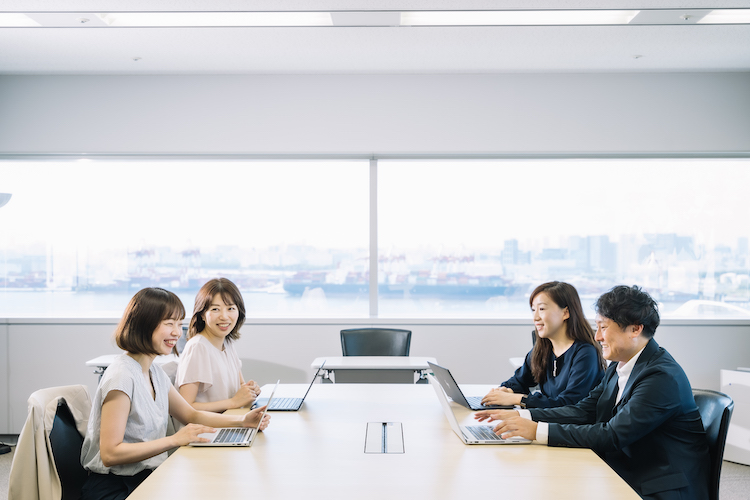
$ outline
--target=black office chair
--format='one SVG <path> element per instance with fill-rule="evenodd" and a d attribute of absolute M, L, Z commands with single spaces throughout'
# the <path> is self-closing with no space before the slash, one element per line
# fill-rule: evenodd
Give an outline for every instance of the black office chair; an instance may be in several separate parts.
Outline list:
<path fill-rule="evenodd" d="M 78 432 L 74 418 L 65 400 L 59 400 L 57 410 L 49 437 L 56 468 L 62 487 L 62 500 L 78 500 L 81 495 L 81 489 L 87 477 L 87 472 L 82 466 L 80 461 L 83 438 Z"/>
<path fill-rule="evenodd" d="M 719 490 L 720 476 L 727 434 L 734 405 L 732 399 L 727 395 L 716 391 L 700 389 L 693 389 L 692 391 L 699 410 L 708 441 L 710 458 L 710 473 L 709 500 L 719 500 Z"/>
<path fill-rule="evenodd" d="M 351 329 L 341 330 L 341 339 L 342 351 L 344 356 L 409 356 L 411 332 L 410 330 L 378 328 L 360 328 L 356 329 Z"/>

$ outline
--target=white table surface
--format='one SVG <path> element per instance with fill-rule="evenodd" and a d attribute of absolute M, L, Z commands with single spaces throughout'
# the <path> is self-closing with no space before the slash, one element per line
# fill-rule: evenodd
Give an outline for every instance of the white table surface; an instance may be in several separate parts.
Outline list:
<path fill-rule="evenodd" d="M 132 493 L 128 500 L 234 498 L 278 499 L 283 498 L 324 498 L 328 500 L 373 500 L 422 498 L 432 500 L 453 500 L 463 498 L 516 498 L 568 500 L 638 500 L 638 495 L 592 451 L 585 449 L 557 448 L 535 445 L 468 446 L 463 444 L 450 428 L 432 387 L 428 385 L 396 384 L 315 384 L 299 412 L 273 412 L 269 428 L 259 436 L 251 448 L 180 448 Z M 364 454 L 367 422 L 402 422 L 405 454 Z M 286 384 L 279 387 L 279 395 L 304 393 L 304 384 Z M 470 412 L 458 406 L 456 413 L 460 419 L 471 418 Z M 478 387 L 461 386 L 468 393 L 485 391 L 489 386 Z M 263 386 L 263 392 L 271 391 L 269 386 Z"/>

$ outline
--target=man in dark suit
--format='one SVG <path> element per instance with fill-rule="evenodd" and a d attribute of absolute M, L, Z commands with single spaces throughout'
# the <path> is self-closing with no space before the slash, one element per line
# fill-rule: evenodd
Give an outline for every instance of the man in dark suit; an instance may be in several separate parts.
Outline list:
<path fill-rule="evenodd" d="M 644 499 L 708 499 L 709 457 L 707 440 L 687 376 L 672 356 L 652 339 L 659 324 L 657 304 L 648 294 L 637 287 L 618 286 L 601 296 L 596 303 L 596 340 L 600 342 L 604 358 L 611 362 L 601 383 L 584 399 L 577 404 L 558 408 L 511 411 L 488 410 L 476 414 L 477 420 L 500 420 L 494 431 L 504 436 L 522 436 L 552 446 L 587 447 L 595 451 Z"/>

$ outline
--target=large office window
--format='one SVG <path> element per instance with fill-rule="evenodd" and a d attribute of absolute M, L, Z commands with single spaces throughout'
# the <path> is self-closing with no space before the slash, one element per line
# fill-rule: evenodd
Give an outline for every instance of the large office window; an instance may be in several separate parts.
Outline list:
<path fill-rule="evenodd" d="M 377 160 L 377 186 L 371 186 L 369 160 L 334 161 L 132 160 L 58 161 L 0 161 L 0 192 L 12 193 L 12 200 L 0 210 L 0 318 L 118 317 L 133 293 L 144 286 L 161 286 L 177 292 L 190 312 L 197 289 L 209 278 L 222 275 L 236 282 L 244 294 L 249 318 L 366 318 L 376 309 L 380 318 L 527 318 L 529 292 L 543 281 L 562 280 L 577 286 L 591 319 L 594 298 L 616 284 L 639 284 L 656 297 L 666 318 L 750 318 L 750 210 L 744 193 L 750 182 L 750 159 L 510 160 Z M 370 285 L 370 234 L 378 237 L 378 279 Z M 377 187 L 378 227 L 370 229 L 369 196 Z M 378 288 L 375 298 L 369 295 L 370 286 Z"/>
<path fill-rule="evenodd" d="M 622 160 L 379 161 L 379 313 L 386 317 L 526 317 L 529 292 L 540 283 L 552 280 L 568 281 L 576 286 L 591 318 L 594 298 L 616 284 L 640 284 L 659 301 L 664 317 L 750 317 L 750 255 L 748 248 L 750 209 L 746 194 L 750 179 L 750 160 Z"/>
<path fill-rule="evenodd" d="M 144 161 L 96 161 L 0 162 L 0 192 L 12 193 L 11 201 L 0 209 L 0 317 L 118 317 L 135 291 L 145 286 L 160 286 L 178 293 L 190 314 L 197 289 L 211 277 L 224 276 L 234 281 L 243 292 L 249 317 L 355 317 L 368 315 L 368 161 Z M 338 287 L 335 294 L 326 293 L 331 286 Z"/>

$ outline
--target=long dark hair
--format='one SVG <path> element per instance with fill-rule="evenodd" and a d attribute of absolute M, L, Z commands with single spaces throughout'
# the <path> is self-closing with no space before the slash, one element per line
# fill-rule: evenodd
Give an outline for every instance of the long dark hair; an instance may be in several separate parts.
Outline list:
<path fill-rule="evenodd" d="M 553 281 L 539 285 L 532 293 L 529 300 L 530 307 L 538 294 L 544 293 L 558 306 L 563 309 L 568 307 L 569 318 L 565 320 L 567 338 L 581 341 L 593 345 L 596 349 L 600 366 L 605 369 L 605 362 L 599 345 L 594 338 L 594 331 L 585 317 L 578 293 L 572 285 L 564 282 Z M 532 350 L 531 361 L 532 374 L 537 383 L 544 383 L 547 377 L 546 373 L 548 361 L 553 348 L 550 339 L 538 337 Z"/>

